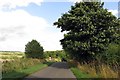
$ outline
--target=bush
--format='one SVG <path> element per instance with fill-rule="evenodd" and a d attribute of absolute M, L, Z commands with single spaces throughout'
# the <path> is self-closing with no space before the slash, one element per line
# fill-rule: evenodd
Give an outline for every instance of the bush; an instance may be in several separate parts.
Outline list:
<path fill-rule="evenodd" d="M 103 61 L 102 62 L 110 65 L 119 64 L 120 66 L 120 45 L 115 43 L 111 43 L 110 45 L 109 43 L 108 50 L 105 51 L 104 54 L 99 55 L 97 56 L 99 61 Z"/>

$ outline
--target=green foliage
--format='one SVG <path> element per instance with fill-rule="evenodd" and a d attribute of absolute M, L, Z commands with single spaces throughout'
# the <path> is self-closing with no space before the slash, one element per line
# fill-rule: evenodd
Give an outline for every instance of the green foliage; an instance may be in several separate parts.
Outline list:
<path fill-rule="evenodd" d="M 66 53 L 62 50 L 58 50 L 56 51 L 48 51 L 44 52 L 44 57 L 47 58 L 51 57 L 52 58 L 67 58 L 67 57 Z"/>
<path fill-rule="evenodd" d="M 108 50 L 104 53 L 106 54 L 100 55 L 102 56 L 102 60 L 100 61 L 103 61 L 108 64 L 120 64 L 120 45 L 118 44 L 113 43 L 109 44 Z"/>
<path fill-rule="evenodd" d="M 43 51 L 44 51 L 42 46 L 35 40 L 30 41 L 32 42 L 28 42 L 25 48 L 25 53 L 28 58 L 42 58 L 43 56 Z"/>
<path fill-rule="evenodd" d="M 80 3 L 75 3 L 75 5 L 73 6 L 71 6 L 71 10 L 70 10 L 66 13 L 61 16 L 61 18 L 59 18 L 57 22 L 54 23 L 55 26 L 56 24 L 58 28 L 61 28 L 61 32 L 67 31 L 65 32 L 68 32 L 64 35 L 64 39 L 60 40 L 63 47 L 65 51 L 67 51 L 74 59 L 81 60 L 79 59 L 89 60 L 93 58 L 95 58 L 96 55 L 104 52 L 107 48 L 109 44 L 110 43 L 117 40 L 119 41 L 120 33 L 119 35 L 119 30 L 118 26 L 120 26 L 120 22 L 119 21 L 115 16 L 110 13 L 112 12 L 108 12 L 108 10 L 103 8 L 103 3 L 97 2 L 82 2 Z"/>

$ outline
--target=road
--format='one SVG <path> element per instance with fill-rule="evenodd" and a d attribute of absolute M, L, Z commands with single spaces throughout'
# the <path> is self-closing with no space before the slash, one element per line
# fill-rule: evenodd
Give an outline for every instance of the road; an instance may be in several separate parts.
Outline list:
<path fill-rule="evenodd" d="M 25 78 L 24 80 L 77 80 L 69 68 L 67 63 L 65 62 L 57 62 L 48 67 L 36 72 L 37 73 L 34 73 Z"/>

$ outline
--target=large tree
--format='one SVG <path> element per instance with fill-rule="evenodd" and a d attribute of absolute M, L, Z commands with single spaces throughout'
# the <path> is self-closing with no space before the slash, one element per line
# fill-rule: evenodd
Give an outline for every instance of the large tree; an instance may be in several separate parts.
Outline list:
<path fill-rule="evenodd" d="M 107 49 L 109 43 L 110 43 L 119 37 L 120 37 L 118 31 L 118 26 L 120 26 L 119 20 L 110 12 L 108 12 L 108 10 L 103 8 L 104 3 L 98 2 L 81 2 L 79 3 L 75 3 L 75 5 L 73 6 L 71 6 L 71 10 L 70 10 L 61 16 L 61 18 L 59 18 L 57 22 L 54 23 L 55 26 L 56 24 L 58 28 L 61 28 L 61 32 L 68 32 L 64 35 L 64 39 L 60 40 L 62 45 L 65 50 L 66 51 L 76 59 L 78 59 L 83 58 L 84 60 L 87 59 L 94 57 L 98 54 L 100 54 Z"/>
<path fill-rule="evenodd" d="M 44 52 L 43 47 L 39 44 L 40 43 L 35 40 L 31 40 L 33 41 L 27 43 L 25 49 L 25 51 L 26 57 L 31 58 L 42 58 L 43 56 L 43 50 Z"/>

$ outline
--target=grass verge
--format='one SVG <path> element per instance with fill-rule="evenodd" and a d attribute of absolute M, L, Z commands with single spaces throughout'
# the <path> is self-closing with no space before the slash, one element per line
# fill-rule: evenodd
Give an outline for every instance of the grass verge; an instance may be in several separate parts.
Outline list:
<path fill-rule="evenodd" d="M 28 76 L 30 74 L 36 72 L 36 71 L 40 70 L 48 66 L 48 64 L 42 64 L 42 63 L 41 64 L 38 64 L 34 66 L 25 69 L 22 69 L 22 70 L 16 70 L 16 71 L 13 71 L 8 73 L 6 73 L 2 75 L 3 79 L 2 80 L 20 80 L 26 76 Z M 50 63 L 48 62 L 50 66 Z M 51 64 L 52 64 L 52 63 Z"/>
<path fill-rule="evenodd" d="M 81 78 L 88 78 L 86 79 L 91 78 L 90 80 L 97 79 L 102 79 L 100 78 L 107 79 L 109 78 L 110 80 L 111 78 L 114 79 L 118 79 L 119 75 L 119 70 L 116 68 L 119 66 L 117 66 L 113 68 L 108 65 L 102 63 L 98 64 L 94 63 L 96 62 L 89 63 L 85 63 L 83 64 L 76 61 L 71 61 L 70 60 L 69 65 L 71 68 L 71 70 L 74 74 L 78 80 L 81 80 Z"/>
<path fill-rule="evenodd" d="M 85 72 L 80 70 L 78 66 L 78 63 L 74 61 L 69 61 L 68 63 L 71 70 L 75 76 L 76 76 L 77 80 L 83 80 L 81 79 L 90 80 L 92 79 L 89 79 L 93 77 L 89 74 Z"/>
<path fill-rule="evenodd" d="M 74 75 L 76 76 L 77 80 L 81 80 L 81 78 L 91 78 L 89 77 L 91 76 L 86 73 L 79 70 L 78 68 L 74 67 L 75 68 L 70 68 Z"/>

